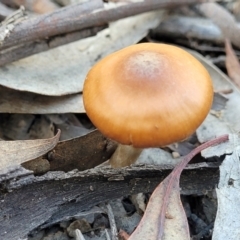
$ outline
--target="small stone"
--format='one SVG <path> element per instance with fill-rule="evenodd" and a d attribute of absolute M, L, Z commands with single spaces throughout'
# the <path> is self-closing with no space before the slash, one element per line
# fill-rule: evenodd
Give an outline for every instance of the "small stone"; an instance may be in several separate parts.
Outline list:
<path fill-rule="evenodd" d="M 75 221 L 71 223 L 67 229 L 67 231 L 69 235 L 69 236 L 74 237 L 75 237 L 75 230 L 78 229 L 83 233 L 91 231 L 91 227 L 89 223 L 83 218 L 84 219 L 80 219 Z"/>
<path fill-rule="evenodd" d="M 177 152 L 172 152 L 172 157 L 175 159 L 180 157 L 180 154 Z"/>
<path fill-rule="evenodd" d="M 53 234 L 50 234 L 47 236 L 42 239 L 44 240 L 70 240 L 70 239 L 65 232 L 59 231 Z"/>

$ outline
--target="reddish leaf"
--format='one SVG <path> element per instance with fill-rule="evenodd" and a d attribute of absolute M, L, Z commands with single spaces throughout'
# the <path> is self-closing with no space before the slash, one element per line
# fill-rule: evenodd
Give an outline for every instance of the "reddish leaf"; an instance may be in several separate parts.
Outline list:
<path fill-rule="evenodd" d="M 187 221 L 180 199 L 180 194 L 179 181 L 181 172 L 192 158 L 201 151 L 208 147 L 215 145 L 228 140 L 228 135 L 224 135 L 201 145 L 195 149 L 183 158 L 181 162 L 177 165 L 169 176 L 161 183 L 158 186 L 153 193 L 149 201 L 147 208 L 143 217 L 140 223 L 137 228 L 130 237 L 129 240 L 137 240 L 141 239 L 148 240 L 173 240 L 178 239 L 185 240 L 190 239 L 188 228 Z"/>

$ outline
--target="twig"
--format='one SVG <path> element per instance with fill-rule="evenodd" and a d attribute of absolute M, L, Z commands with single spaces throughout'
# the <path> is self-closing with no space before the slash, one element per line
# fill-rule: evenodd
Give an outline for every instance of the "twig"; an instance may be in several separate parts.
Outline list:
<path fill-rule="evenodd" d="M 62 8 L 51 13 L 45 14 L 38 17 L 28 19 L 19 23 L 13 22 L 11 24 L 11 30 L 5 38 L 0 40 L 1 49 L 23 43 L 37 40 L 60 34 L 67 33 L 78 30 L 77 28 L 76 28 L 70 26 L 75 24 L 74 18 L 78 20 L 79 16 L 87 16 L 90 12 L 95 11 L 103 7 L 102 0 L 92 0 L 86 2 Z M 0 29 L 0 35 L 2 32 L 8 26 L 2 26 Z M 34 30 L 34 28 L 38 28 L 38 30 Z M 10 39 L 11 43 L 8 42 Z"/>
<path fill-rule="evenodd" d="M 99 31 L 103 30 L 106 26 L 102 26 L 98 27 L 94 27 L 85 29 L 75 32 L 69 33 L 63 36 L 62 35 L 54 37 L 50 39 L 43 40 L 20 45 L 0 51 L 0 66 L 7 64 L 12 62 L 32 55 L 41 52 L 46 51 L 53 48 L 88 37 L 96 35 Z"/>
<path fill-rule="evenodd" d="M 118 235 L 118 233 L 115 221 L 113 212 L 111 207 L 110 204 L 106 204 L 108 214 L 109 220 L 111 231 L 112 236 L 112 240 L 119 240 Z"/>
<path fill-rule="evenodd" d="M 24 21 L 15 26 L 11 33 L 1 42 L 1 49 L 13 46 L 17 44 L 41 39 L 56 35 L 74 31 L 94 26 L 102 25 L 112 21 L 149 11 L 155 10 L 161 8 L 171 8 L 187 4 L 205 2 L 205 0 L 157 0 L 148 0 L 125 4 L 117 5 L 116 7 L 108 9 L 101 8 L 100 10 L 95 10 L 100 7 L 101 7 L 99 1 L 95 0 L 91 0 L 82 4 L 78 4 L 63 8 L 52 13 L 43 15 L 36 18 L 30 19 L 28 21 Z M 89 9 L 95 9 L 90 12 L 89 14 Z"/>
<path fill-rule="evenodd" d="M 78 229 L 76 229 L 75 232 L 75 237 L 76 235 L 75 239 L 78 240 L 85 240 L 85 239 L 80 230 Z"/>
<path fill-rule="evenodd" d="M 105 233 L 106 237 L 107 240 L 111 240 L 111 239 L 107 230 L 108 229 L 105 229 Z"/>

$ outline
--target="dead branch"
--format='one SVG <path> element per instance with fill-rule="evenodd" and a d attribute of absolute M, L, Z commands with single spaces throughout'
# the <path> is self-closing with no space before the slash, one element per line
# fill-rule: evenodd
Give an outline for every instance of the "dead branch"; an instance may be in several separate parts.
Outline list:
<path fill-rule="evenodd" d="M 0 66 L 2 66 L 6 64 L 32 55 L 41 52 L 46 51 L 59 46 L 85 38 L 96 35 L 99 31 L 103 30 L 106 26 L 98 26 L 100 27 L 95 27 L 89 28 L 74 32 L 63 35 L 55 36 L 49 39 L 42 40 L 28 43 L 21 45 L 17 45 L 16 47 L 8 48 L 4 50 L 0 51 Z"/>
<path fill-rule="evenodd" d="M 74 24 L 74 19 L 76 19 L 80 16 L 86 16 L 91 12 L 103 7 L 101 0 L 92 0 L 75 5 L 71 5 L 60 9 L 48 14 L 44 14 L 38 17 L 32 18 L 25 20 L 19 19 L 15 17 L 6 23 L 2 23 L 0 30 L 0 34 L 4 31 L 8 30 L 8 34 L 5 34 L 5 38 L 2 38 L 0 42 L 1 48 L 9 47 L 13 46 L 27 42 L 42 39 L 59 34 L 68 33 L 79 29 L 69 29 L 70 25 Z M 37 31 L 32 28 L 38 28 Z M 65 22 L 67 22 L 69 26 L 66 25 Z M 11 43 L 7 43 L 10 39 Z M 22 30 L 26 33 L 21 33 Z M 63 31 L 58 31 L 60 29 Z"/>
<path fill-rule="evenodd" d="M 102 25 L 112 21 L 149 11 L 161 8 L 172 8 L 186 4 L 190 4 L 202 2 L 206 0 L 181 0 L 183 1 L 175 0 L 148 0 L 126 4 L 116 5 L 116 7 L 107 9 L 103 8 L 99 9 L 102 2 L 95 0 L 91 1 L 62 8 L 51 13 L 42 15 L 38 17 L 23 21 L 14 26 L 14 28 L 1 42 L 1 49 L 23 43 L 42 39 L 56 35 L 79 30 L 90 27 Z M 89 9 L 91 9 L 91 13 L 89 13 Z"/>

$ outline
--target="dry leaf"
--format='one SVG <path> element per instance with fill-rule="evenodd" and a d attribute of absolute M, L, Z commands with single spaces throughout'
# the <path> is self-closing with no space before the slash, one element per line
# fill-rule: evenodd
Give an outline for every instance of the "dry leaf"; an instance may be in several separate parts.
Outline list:
<path fill-rule="evenodd" d="M 174 240 L 178 239 L 185 240 L 190 239 L 188 228 L 188 225 L 185 213 L 181 203 L 180 196 L 179 180 L 179 176 L 175 176 L 171 173 L 155 190 L 152 195 L 148 203 L 147 208 L 143 217 L 140 223 L 137 228 L 130 237 L 129 240 L 137 240 L 141 239 L 148 240 L 158 240 L 162 239 L 167 240 Z M 159 220 L 161 214 L 165 219 Z"/>
<path fill-rule="evenodd" d="M 225 41 L 226 59 L 226 66 L 228 74 L 233 81 L 240 90 L 240 65 L 237 57 L 231 45 L 231 43 L 227 38 Z"/>
<path fill-rule="evenodd" d="M 108 159 L 112 154 L 116 148 L 116 144 L 102 135 L 99 131 L 96 130 L 84 136 L 60 142 L 57 145 L 48 155 L 48 159 L 50 163 L 50 169 L 53 171 L 60 171 L 58 170 L 66 171 L 70 171 L 74 169 L 83 170 L 89 169 L 94 167 L 102 163 Z"/>
<path fill-rule="evenodd" d="M 183 170 L 192 158 L 205 149 L 214 145 L 222 143 L 228 140 L 228 135 L 224 135 L 203 144 L 196 148 L 186 156 L 182 158 L 181 162 L 179 163 L 164 181 L 159 184 L 153 193 L 148 203 L 148 205 L 144 215 L 140 223 L 136 229 L 130 237 L 129 240 L 137 240 L 141 239 L 150 240 L 173 240 L 177 239 L 186 240 L 190 239 L 187 219 L 180 198 L 180 192 L 179 181 L 182 170 Z"/>
<path fill-rule="evenodd" d="M 168 38 L 177 39 L 182 38 L 186 38 L 190 40 L 195 39 L 202 41 L 208 41 L 216 43 L 223 43 L 224 41 L 221 31 L 218 26 L 209 19 L 197 17 L 193 17 L 177 15 L 171 15 L 163 21 L 159 26 L 151 31 L 151 33 L 155 38 L 155 36 L 160 39 L 165 36 Z"/>
<path fill-rule="evenodd" d="M 29 113 L 33 114 L 62 113 L 70 113 L 68 112 L 77 113 L 81 113 L 85 112 L 83 105 L 82 96 L 81 94 L 77 94 L 57 97 L 53 97 L 40 95 L 36 94 L 17 91 L 6 88 L 0 86 L 0 113 Z M 37 87 L 36 81 L 35 83 L 36 87 Z"/>
<path fill-rule="evenodd" d="M 240 47 L 240 27 L 232 14 L 229 12 L 223 7 L 216 3 L 204 3 L 199 5 L 199 8 L 202 13 L 207 17 L 211 19 L 221 30 L 224 36 L 225 37 L 230 39 L 232 43 L 238 47 Z"/>
<path fill-rule="evenodd" d="M 45 154 L 53 148 L 57 143 L 59 139 L 60 135 L 60 131 L 58 131 L 58 133 L 52 138 L 47 139 L 29 140 L 6 141 L 1 141 L 0 144 L 0 171 L 3 172 L 7 171 L 13 167 L 25 162 L 36 158 Z"/>

